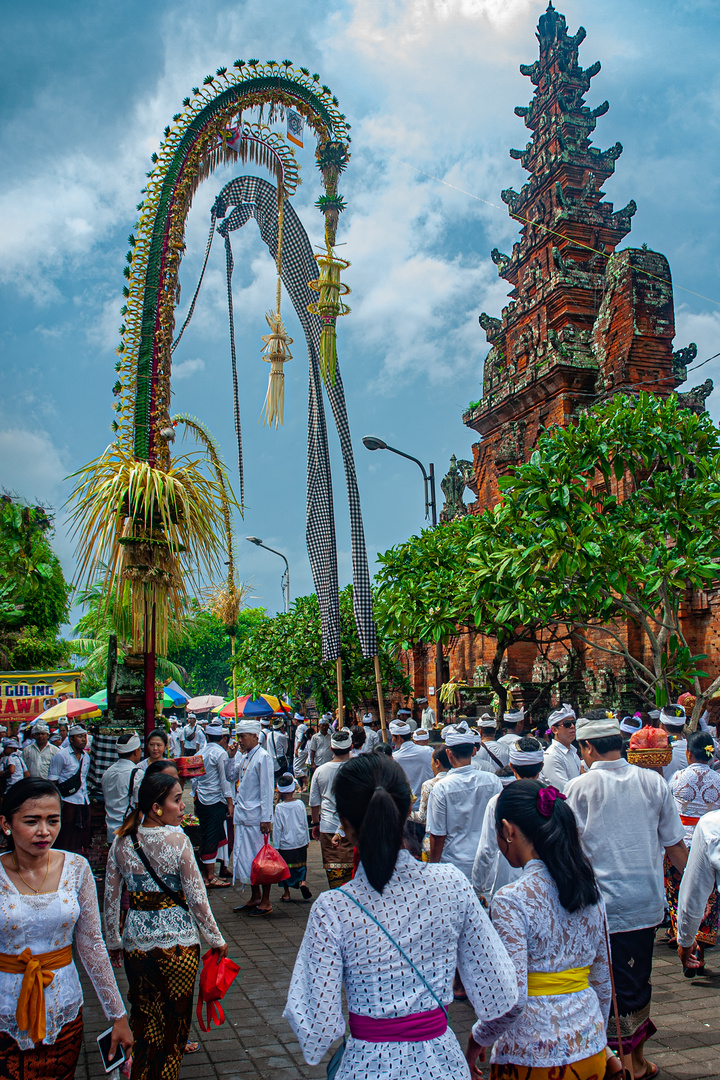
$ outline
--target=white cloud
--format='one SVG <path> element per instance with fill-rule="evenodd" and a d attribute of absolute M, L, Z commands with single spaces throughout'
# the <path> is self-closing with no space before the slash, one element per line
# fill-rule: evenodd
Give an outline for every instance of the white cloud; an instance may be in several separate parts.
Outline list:
<path fill-rule="evenodd" d="M 201 358 L 189 358 L 173 365 L 172 375 L 174 379 L 184 379 L 189 378 L 198 372 L 205 371 L 205 361 Z"/>

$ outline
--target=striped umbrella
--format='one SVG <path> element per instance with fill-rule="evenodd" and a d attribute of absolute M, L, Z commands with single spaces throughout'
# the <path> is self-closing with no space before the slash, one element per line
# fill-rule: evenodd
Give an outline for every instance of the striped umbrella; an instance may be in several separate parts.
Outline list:
<path fill-rule="evenodd" d="M 254 699 L 249 695 L 237 698 L 237 717 L 254 718 L 268 716 L 278 713 L 290 715 L 291 711 L 290 707 L 276 697 L 265 692 Z M 231 701 L 221 708 L 217 708 L 212 711 L 220 716 L 227 718 L 235 716 L 235 702 Z"/>

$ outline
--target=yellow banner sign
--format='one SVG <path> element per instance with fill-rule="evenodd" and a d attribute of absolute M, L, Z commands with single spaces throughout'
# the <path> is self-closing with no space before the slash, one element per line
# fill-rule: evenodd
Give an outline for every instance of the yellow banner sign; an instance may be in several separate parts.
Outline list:
<path fill-rule="evenodd" d="M 52 672 L 0 672 L 0 717 L 4 721 L 20 721 L 33 719 L 48 708 L 60 701 L 77 696 L 77 685 L 81 673 L 76 671 L 56 671 Z"/>

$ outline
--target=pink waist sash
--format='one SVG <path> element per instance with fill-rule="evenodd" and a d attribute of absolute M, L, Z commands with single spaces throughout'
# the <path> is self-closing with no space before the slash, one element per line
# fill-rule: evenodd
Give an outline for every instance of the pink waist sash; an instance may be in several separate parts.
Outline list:
<path fill-rule="evenodd" d="M 352 1013 L 349 1014 L 349 1024 L 352 1037 L 359 1040 L 371 1042 L 417 1042 L 431 1040 L 444 1034 L 448 1026 L 447 1015 L 444 1009 L 439 1008 L 402 1017 L 381 1019 Z"/>

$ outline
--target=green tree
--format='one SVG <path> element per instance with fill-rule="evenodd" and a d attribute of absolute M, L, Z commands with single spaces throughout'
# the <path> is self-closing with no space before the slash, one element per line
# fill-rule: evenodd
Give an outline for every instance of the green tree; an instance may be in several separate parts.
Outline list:
<path fill-rule="evenodd" d="M 287 693 L 296 703 L 312 697 L 322 711 L 337 705 L 336 669 L 334 663 L 322 661 L 320 612 L 316 594 L 296 599 L 288 614 L 280 614 L 259 624 L 239 645 L 236 660 L 239 693 L 272 692 L 276 694 Z M 347 705 L 369 705 L 376 695 L 373 660 L 363 658 L 354 619 L 352 585 L 340 592 L 341 652 L 343 675 L 343 696 Z M 378 647 L 384 690 L 397 689 L 409 694 L 411 688 L 398 660 L 398 649 L 380 636 Z"/>
<path fill-rule="evenodd" d="M 68 618 L 71 588 L 65 581 L 60 563 L 51 546 L 52 519 L 44 508 L 27 506 L 4 494 L 0 499 L 0 665 L 9 670 L 41 670 L 69 663 L 68 644 L 59 636 L 59 629 Z"/>
<path fill-rule="evenodd" d="M 227 628 L 224 623 L 209 611 L 194 603 L 191 612 L 184 621 L 184 634 L 169 651 L 168 659 L 188 674 L 183 687 L 193 696 L 208 694 L 227 695 L 231 679 L 231 643 Z M 265 609 L 259 608 L 243 608 L 237 615 L 236 630 L 236 641 L 239 645 L 262 624 L 267 621 Z"/>

